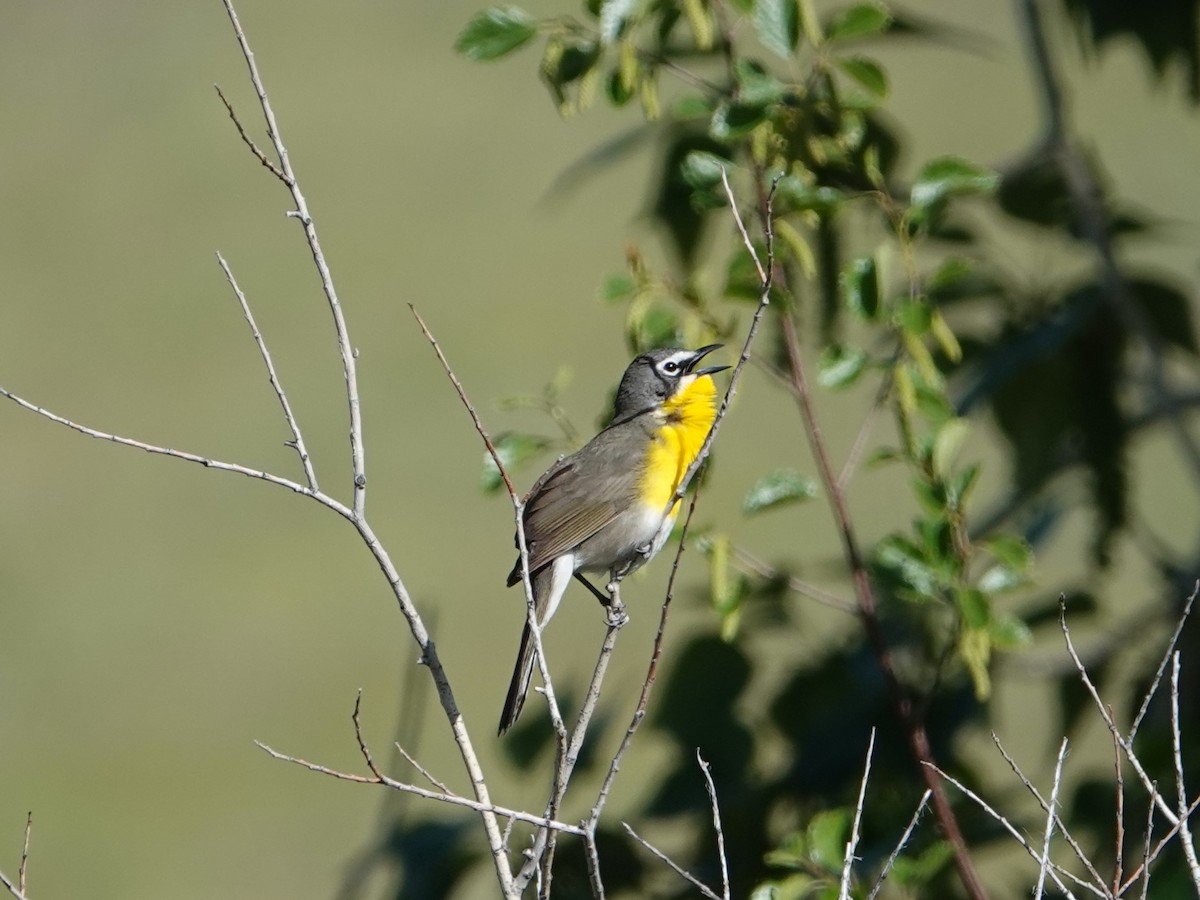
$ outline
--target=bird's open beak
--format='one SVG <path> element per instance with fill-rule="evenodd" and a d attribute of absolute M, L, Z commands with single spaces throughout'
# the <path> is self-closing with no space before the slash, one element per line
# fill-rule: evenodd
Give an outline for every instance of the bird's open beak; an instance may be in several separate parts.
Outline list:
<path fill-rule="evenodd" d="M 722 344 L 710 344 L 695 350 L 692 358 L 688 363 L 686 369 L 687 373 L 697 376 L 709 375 L 731 368 L 727 365 L 710 366 L 699 369 L 695 368 L 696 364 L 706 355 L 722 347 Z"/>

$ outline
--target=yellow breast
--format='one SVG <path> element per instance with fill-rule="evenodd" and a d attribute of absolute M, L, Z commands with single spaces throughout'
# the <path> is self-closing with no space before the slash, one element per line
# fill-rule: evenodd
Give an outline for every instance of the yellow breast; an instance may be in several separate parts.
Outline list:
<path fill-rule="evenodd" d="M 697 378 L 664 403 L 660 414 L 662 421 L 657 427 L 655 439 L 650 448 L 641 485 L 642 498 L 645 503 L 665 508 L 678 488 L 687 470 L 696 458 L 716 415 L 716 385 L 710 376 L 704 375 Z M 677 514 L 679 504 L 677 500 L 670 510 L 671 515 Z"/>

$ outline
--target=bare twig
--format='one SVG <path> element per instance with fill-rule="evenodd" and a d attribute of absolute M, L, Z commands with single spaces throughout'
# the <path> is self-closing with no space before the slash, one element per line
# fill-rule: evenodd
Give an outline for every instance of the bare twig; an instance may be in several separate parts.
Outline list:
<path fill-rule="evenodd" d="M 1154 845 L 1145 856 L 1143 863 L 1131 873 L 1116 893 L 1120 895 L 1125 893 L 1132 884 L 1145 876 L 1145 869 L 1154 863 L 1162 852 L 1178 834 L 1179 828 L 1178 823 L 1170 828 Z M 1155 784 L 1152 793 L 1149 804 L 1152 810 L 1157 808 L 1158 796 L 1157 784 Z M 1200 806 L 1200 797 L 1197 797 L 1188 808 L 1188 816 L 1194 814 Z M 1151 831 L 1153 824 L 1153 812 L 1150 816 L 1150 825 Z"/>
<path fill-rule="evenodd" d="M 1200 897 L 1200 863 L 1197 859 L 1196 850 L 1189 824 L 1188 796 L 1185 784 L 1181 744 L 1181 726 L 1179 714 L 1179 691 L 1180 653 L 1176 650 L 1172 655 L 1171 690 L 1171 711 L 1172 745 L 1175 770 L 1177 792 L 1179 840 L 1197 893 Z"/>
<path fill-rule="evenodd" d="M 215 84 L 213 86 L 225 107 L 230 118 L 237 129 L 241 138 L 251 152 L 272 174 L 286 185 L 289 180 L 278 167 L 257 145 L 249 136 L 232 106 L 219 85 Z"/>
<path fill-rule="evenodd" d="M 914 813 L 896 846 L 890 854 L 869 895 L 867 900 L 875 900 L 894 864 L 899 855 L 908 842 L 922 814 L 927 806 L 932 792 L 927 788 L 924 792 Z"/>
<path fill-rule="evenodd" d="M 29 854 L 29 847 L 32 824 L 32 811 L 27 816 L 24 832 L 22 851 L 20 859 L 17 878 L 14 882 L 0 870 L 0 883 L 15 900 L 28 900 L 26 893 L 26 873 Z"/>
<path fill-rule="evenodd" d="M 1149 883 L 1150 878 L 1149 874 L 1152 857 L 1150 848 L 1154 823 L 1155 804 L 1151 801 L 1147 803 L 1147 816 L 1143 857 L 1141 867 L 1141 879 L 1142 883 L 1141 900 L 1147 900 Z"/>
<path fill-rule="evenodd" d="M 425 789 L 380 775 L 363 776 L 338 770 L 277 751 L 261 741 L 255 741 L 256 745 L 274 759 L 294 764 L 313 772 L 351 783 L 378 785 L 433 800 L 530 824 L 580 836 L 584 836 L 584 830 L 577 825 L 551 820 L 544 817 L 492 804 L 486 804 L 455 794 Z"/>
<path fill-rule="evenodd" d="M 1081 680 L 1087 690 L 1106 725 L 1120 745 L 1128 760 L 1161 812 L 1173 826 L 1178 826 L 1178 818 L 1168 802 L 1153 788 L 1153 782 L 1133 749 L 1131 741 L 1124 737 L 1091 679 L 1074 645 L 1066 620 L 1065 595 L 1060 600 L 1060 627 L 1065 639 L 1067 648 Z"/>
<path fill-rule="evenodd" d="M 360 751 L 369 769 L 378 780 L 382 780 L 384 777 L 374 761 L 362 733 L 360 718 L 360 710 L 362 695 L 362 688 L 357 691 L 352 717 L 356 741 Z"/>
<path fill-rule="evenodd" d="M 19 863 L 18 874 L 18 888 L 21 893 L 26 892 L 27 878 L 27 868 L 29 857 L 29 853 L 32 825 L 32 811 L 28 811 L 23 838 L 22 851 Z"/>
<path fill-rule="evenodd" d="M 295 204 L 295 210 L 288 215 L 301 222 L 334 321 L 337 343 L 342 360 L 350 422 L 350 444 L 353 474 L 353 501 L 351 505 L 355 518 L 362 518 L 365 512 L 366 474 L 361 405 L 357 382 L 355 353 L 351 345 L 344 314 L 305 197 L 300 188 L 254 56 L 231 0 L 222 0 L 240 47 L 262 110 L 268 133 L 279 162 L 277 175 L 287 187 Z M 266 159 L 259 152 L 260 161 Z"/>
<path fill-rule="evenodd" d="M 458 796 L 455 792 L 450 789 L 441 781 L 435 777 L 422 765 L 400 744 L 397 741 L 394 745 L 396 749 L 406 762 L 422 775 L 427 781 L 444 794 L 450 796 Z"/>
<path fill-rule="evenodd" d="M 1114 870 L 1112 884 L 1114 893 L 1118 890 L 1123 879 L 1122 869 L 1125 849 L 1124 808 L 1125 791 L 1124 787 L 1122 758 L 1120 745 L 1114 735 L 1113 742 L 1115 792 L 1115 835 Z"/>
<path fill-rule="evenodd" d="M 705 779 L 706 787 L 710 800 L 712 822 L 715 830 L 722 883 L 722 900 L 730 900 L 730 885 L 724 838 L 716 790 L 709 765 L 702 757 L 698 747 L 696 753 L 697 760 Z"/>
<path fill-rule="evenodd" d="M 699 890 L 703 895 L 711 900 L 723 900 L 723 898 L 694 876 L 682 868 L 665 854 L 636 833 L 628 823 L 623 822 L 622 824 L 628 834 L 653 855 Z"/>
<path fill-rule="evenodd" d="M 1134 739 L 1162 679 L 1196 599 L 1200 591 L 1200 582 L 1197 582 L 1187 600 L 1161 658 L 1158 667 L 1136 715 L 1130 727 L 1129 737 L 1130 743 Z"/>
<path fill-rule="evenodd" d="M 246 297 L 221 253 L 216 252 L 217 260 L 237 298 L 268 372 L 269 380 L 281 405 L 285 418 L 294 438 L 286 444 L 295 449 L 300 458 L 309 488 L 316 493 L 318 489 L 317 478 L 300 429 L 286 394 L 276 372 L 272 358 L 250 308 Z"/>
<path fill-rule="evenodd" d="M 1046 875 L 1050 864 L 1050 853 L 1051 841 L 1057 819 L 1058 796 L 1061 783 L 1062 772 L 1068 746 L 1068 742 L 1065 736 L 1061 743 L 1056 762 L 1044 833 L 1041 861 L 1034 893 L 1035 900 L 1040 900 L 1044 896 Z"/>
<path fill-rule="evenodd" d="M 852 823 L 851 834 L 845 849 L 839 894 L 839 900 L 850 900 L 851 874 L 860 835 L 861 820 L 865 803 L 865 796 L 869 778 L 876 734 L 876 729 L 872 727 L 870 735 L 861 783 Z"/>
<path fill-rule="evenodd" d="M 1021 781 L 1024 786 L 1038 802 L 1043 812 L 1049 814 L 1054 807 L 1046 800 L 1038 789 L 1022 770 L 1014 758 L 1005 748 L 996 733 L 992 732 L 992 739 L 997 748 L 1014 773 Z M 1072 848 L 1078 859 L 1088 870 L 1097 886 L 1104 887 L 1105 881 L 1096 869 L 1085 851 L 1069 830 L 1066 824 L 1055 811 L 1056 826 Z"/>
<path fill-rule="evenodd" d="M 934 771 L 975 803 L 1006 830 L 1039 866 L 1043 864 L 1043 858 L 1027 839 L 1011 822 L 992 807 L 981 797 L 957 780 L 940 769 L 935 765 L 927 764 Z M 1075 877 L 1070 872 L 1051 862 L 1047 862 L 1047 874 L 1064 895 L 1075 900 L 1075 896 L 1067 887 L 1060 876 L 1066 877 L 1100 897 L 1107 897 L 1107 892 L 1098 889 L 1094 886 Z"/>

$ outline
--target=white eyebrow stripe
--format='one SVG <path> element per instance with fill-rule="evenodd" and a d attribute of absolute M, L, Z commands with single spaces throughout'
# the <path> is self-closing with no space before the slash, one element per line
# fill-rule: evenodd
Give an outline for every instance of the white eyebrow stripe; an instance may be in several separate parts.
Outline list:
<path fill-rule="evenodd" d="M 692 351 L 682 350 L 673 354 L 660 362 L 656 365 L 656 369 L 661 373 L 670 375 L 677 374 L 678 368 L 673 372 L 668 372 L 666 366 L 670 363 L 674 362 L 679 368 L 693 356 Z"/>

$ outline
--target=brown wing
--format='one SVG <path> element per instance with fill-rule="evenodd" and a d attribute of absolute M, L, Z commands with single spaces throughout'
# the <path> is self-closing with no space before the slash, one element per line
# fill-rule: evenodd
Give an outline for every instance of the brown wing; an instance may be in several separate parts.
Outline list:
<path fill-rule="evenodd" d="M 558 462 L 539 478 L 527 496 L 524 521 L 530 572 L 536 571 L 596 534 L 616 518 L 622 498 L 628 498 L 638 475 L 625 454 L 614 451 L 611 430 L 602 433 L 576 454 Z M 508 580 L 510 586 L 521 580 L 519 558 Z"/>

